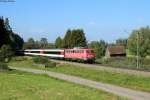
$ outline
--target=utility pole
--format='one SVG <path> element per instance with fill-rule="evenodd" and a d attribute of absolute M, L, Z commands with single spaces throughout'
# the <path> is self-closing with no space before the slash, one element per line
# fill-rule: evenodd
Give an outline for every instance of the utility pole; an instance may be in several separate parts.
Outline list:
<path fill-rule="evenodd" d="M 137 34 L 137 70 L 139 67 L 139 31 Z"/>

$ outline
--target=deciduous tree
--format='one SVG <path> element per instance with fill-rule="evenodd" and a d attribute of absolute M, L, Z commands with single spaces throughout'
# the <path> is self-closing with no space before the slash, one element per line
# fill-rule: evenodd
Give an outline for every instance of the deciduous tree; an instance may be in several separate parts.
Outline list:
<path fill-rule="evenodd" d="M 128 40 L 128 48 L 130 52 L 134 55 L 138 54 L 137 53 L 137 44 L 139 48 L 139 54 L 141 57 L 145 57 L 150 55 L 150 28 L 148 27 L 144 28 L 142 28 L 138 30 L 134 30 L 130 36 Z"/>
<path fill-rule="evenodd" d="M 99 40 L 101 41 L 92 41 L 89 46 L 91 48 L 93 48 L 96 55 L 96 58 L 100 58 L 104 56 L 105 54 L 105 52 L 107 44 L 104 40 Z"/>

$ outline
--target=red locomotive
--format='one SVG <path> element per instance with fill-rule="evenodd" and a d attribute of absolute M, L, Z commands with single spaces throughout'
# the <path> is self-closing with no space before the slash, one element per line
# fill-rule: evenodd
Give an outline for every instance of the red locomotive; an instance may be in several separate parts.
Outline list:
<path fill-rule="evenodd" d="M 95 57 L 95 53 L 94 53 L 93 49 L 87 48 L 74 48 L 72 49 L 30 49 L 24 50 L 24 54 L 27 55 L 34 55 L 41 56 L 45 56 L 53 58 L 61 58 L 73 60 L 77 60 L 90 61 L 94 61 Z"/>

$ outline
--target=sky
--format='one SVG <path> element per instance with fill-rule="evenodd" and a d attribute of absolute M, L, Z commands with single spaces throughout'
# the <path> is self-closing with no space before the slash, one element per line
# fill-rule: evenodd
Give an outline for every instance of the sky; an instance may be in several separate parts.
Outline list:
<path fill-rule="evenodd" d="M 115 41 L 116 39 L 121 38 L 125 38 L 129 37 L 129 36 L 133 30 L 150 25 L 150 12 L 149 14 L 150 6 L 150 0 L 15 0 L 15 2 L 1 2 L 5 0 L 0 0 L 0 16 L 3 16 L 9 18 L 12 29 L 18 34 L 23 37 L 25 41 L 29 38 L 32 37 L 36 40 L 38 40 L 43 37 L 47 38 L 49 42 L 54 42 L 57 37 L 59 36 L 64 37 L 65 33 L 66 33 L 67 29 L 83 29 L 89 42 L 91 41 L 104 40 L 110 43 Z"/>

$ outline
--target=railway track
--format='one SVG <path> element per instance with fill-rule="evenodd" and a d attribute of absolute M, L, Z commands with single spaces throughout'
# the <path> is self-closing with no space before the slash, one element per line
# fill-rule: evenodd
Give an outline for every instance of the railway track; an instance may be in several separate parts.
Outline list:
<path fill-rule="evenodd" d="M 61 60 L 58 60 L 50 59 L 55 62 L 67 64 L 76 65 L 77 67 L 81 67 L 93 69 L 98 70 L 105 70 L 113 72 L 124 73 L 130 74 L 133 75 L 139 75 L 140 77 L 140 75 L 148 77 L 150 77 L 150 72 L 144 71 L 135 70 L 131 69 L 120 68 L 108 67 L 97 64 L 86 64 L 74 62 L 65 61 Z"/>

